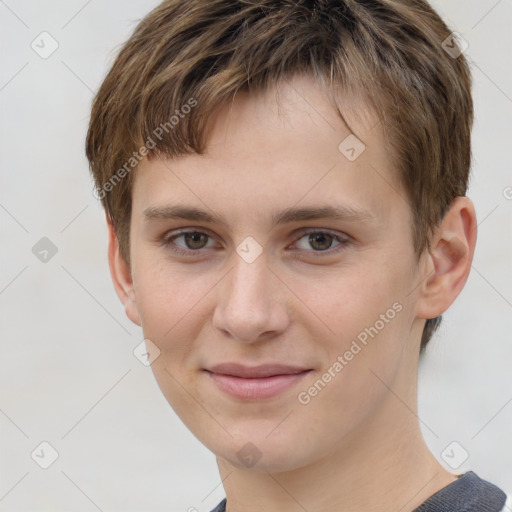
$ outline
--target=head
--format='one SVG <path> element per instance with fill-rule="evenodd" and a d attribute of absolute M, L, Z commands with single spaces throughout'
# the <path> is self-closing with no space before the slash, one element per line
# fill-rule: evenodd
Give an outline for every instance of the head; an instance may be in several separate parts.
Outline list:
<path fill-rule="evenodd" d="M 467 279 L 475 242 L 474 209 L 465 196 L 469 177 L 472 106 L 469 71 L 463 55 L 454 58 L 442 48 L 451 31 L 423 0 L 328 1 L 165 1 L 142 20 L 120 52 L 94 100 L 86 148 L 98 194 L 105 208 L 110 232 L 110 263 L 116 289 L 129 315 L 161 353 L 151 366 L 168 401 L 197 437 L 218 454 L 236 463 L 233 448 L 250 441 L 275 456 L 268 467 L 283 468 L 279 459 L 296 466 L 314 455 L 303 448 L 290 460 L 284 440 L 305 435 L 303 418 L 322 418 L 336 408 L 336 425 L 323 436 L 319 453 L 327 453 L 345 434 L 345 440 L 385 401 L 386 383 L 413 381 L 418 357 Z M 212 366 L 235 361 L 248 366 L 278 362 L 306 370 L 289 390 L 265 400 L 242 400 L 226 395 L 212 379 Z M 287 409 L 298 411 L 270 437 L 261 432 L 270 432 Z M 339 208 L 338 217 L 309 211 L 317 206 Z M 197 210 L 187 218 L 176 216 L 177 205 Z"/>

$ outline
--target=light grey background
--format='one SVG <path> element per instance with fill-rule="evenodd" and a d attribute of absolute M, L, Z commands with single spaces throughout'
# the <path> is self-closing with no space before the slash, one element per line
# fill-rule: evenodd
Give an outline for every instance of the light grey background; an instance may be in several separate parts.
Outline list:
<path fill-rule="evenodd" d="M 1 336 L 0 411 L 1 445 L 0 511 L 186 511 L 189 507 L 208 512 L 224 496 L 214 456 L 190 434 L 163 398 L 149 367 L 143 366 L 131 353 L 143 338 L 141 330 L 129 322 L 112 286 L 107 264 L 105 217 L 93 193 L 83 148 L 91 101 L 118 49 L 142 17 L 159 2 L 152 0 L 0 0 L 0 194 L 1 250 L 0 299 Z M 438 0 L 433 3 L 469 44 L 466 54 L 473 62 L 475 108 L 473 176 L 469 195 L 474 201 L 480 225 L 473 269 L 467 285 L 448 313 L 421 366 L 419 419 L 427 442 L 438 459 L 453 440 L 460 444 L 447 450 L 452 460 L 470 454 L 456 472 L 472 471 L 512 492 L 512 342 L 512 187 L 510 152 L 512 141 L 512 31 L 512 1 Z M 60 45 L 53 54 L 44 60 L 31 47 L 32 40 L 41 47 L 42 31 L 47 31 Z M 45 263 L 36 258 L 31 249 L 43 237 L 48 237 L 59 251 Z M 38 447 L 43 440 L 53 445 L 60 457 L 46 470 L 32 459 L 49 460 L 49 449 Z M 44 40 L 45 52 L 50 48 L 50 39 Z"/>

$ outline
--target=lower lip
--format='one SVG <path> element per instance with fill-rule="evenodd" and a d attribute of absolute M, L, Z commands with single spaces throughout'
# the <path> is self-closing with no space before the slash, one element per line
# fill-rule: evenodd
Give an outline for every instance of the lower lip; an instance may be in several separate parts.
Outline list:
<path fill-rule="evenodd" d="M 295 374 L 280 375 L 262 378 L 244 378 L 208 372 L 214 382 L 220 390 L 236 398 L 246 400 L 259 400 L 276 396 L 298 383 L 310 370 Z"/>

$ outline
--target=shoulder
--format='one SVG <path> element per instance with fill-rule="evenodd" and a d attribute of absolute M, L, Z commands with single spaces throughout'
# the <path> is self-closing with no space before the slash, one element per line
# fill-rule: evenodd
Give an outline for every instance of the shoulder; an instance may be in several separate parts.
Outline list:
<path fill-rule="evenodd" d="M 447 510 L 454 512 L 512 512 L 512 493 L 507 494 L 497 486 L 479 477 L 476 473 L 470 471 L 462 475 L 454 482 L 435 493 L 412 512 L 444 512 Z M 223 499 L 212 512 L 225 512 L 226 508 L 226 499 Z"/>
<path fill-rule="evenodd" d="M 226 498 L 222 500 L 211 512 L 225 512 L 226 506 Z"/>
<path fill-rule="evenodd" d="M 506 500 L 505 504 L 503 508 L 500 512 L 508 512 L 512 511 L 512 492 L 508 492 L 506 495 Z"/>
<path fill-rule="evenodd" d="M 440 490 L 434 494 L 418 507 L 413 512 L 441 512 L 447 510 L 455 512 L 510 512 L 511 509 L 507 509 L 508 504 L 506 502 L 509 498 L 505 492 L 496 485 L 481 478 L 474 472 L 470 471 L 459 476 L 457 480 Z"/>

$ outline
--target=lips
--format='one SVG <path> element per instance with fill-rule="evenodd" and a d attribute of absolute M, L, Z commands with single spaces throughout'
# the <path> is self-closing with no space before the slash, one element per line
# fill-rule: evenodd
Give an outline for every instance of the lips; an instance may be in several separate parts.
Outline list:
<path fill-rule="evenodd" d="M 210 371 L 217 374 L 228 375 L 243 378 L 254 379 L 282 375 L 288 375 L 297 374 L 308 370 L 308 368 L 298 367 L 279 364 L 268 364 L 251 367 L 245 366 L 235 363 L 225 363 L 211 367 Z"/>
<path fill-rule="evenodd" d="M 223 363 L 212 367 L 206 370 L 213 381 L 220 390 L 233 397 L 244 400 L 259 400 L 276 396 L 298 383 L 311 369 L 302 367 L 279 364 L 268 364 L 250 367 L 234 363 Z"/>

